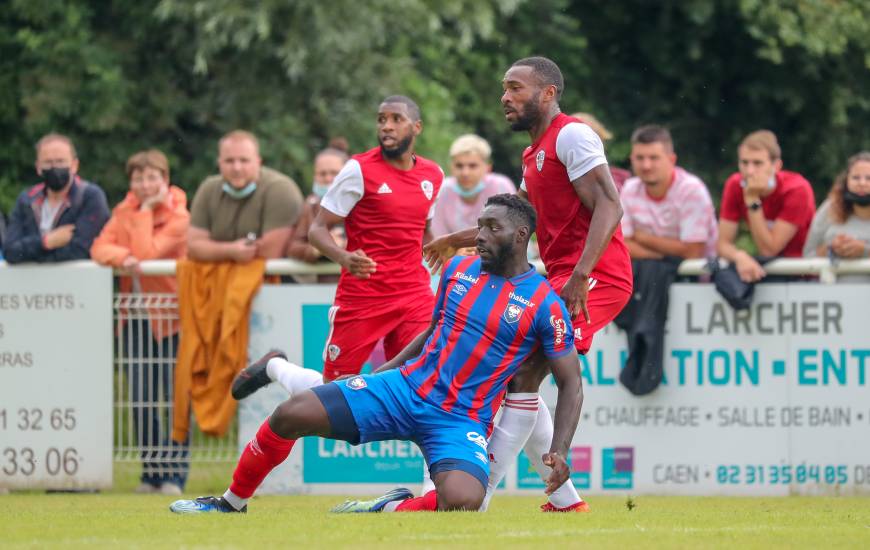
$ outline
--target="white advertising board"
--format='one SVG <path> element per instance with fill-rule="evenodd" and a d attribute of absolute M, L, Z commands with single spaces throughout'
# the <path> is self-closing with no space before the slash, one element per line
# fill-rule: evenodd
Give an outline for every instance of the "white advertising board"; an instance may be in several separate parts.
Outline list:
<path fill-rule="evenodd" d="M 597 336 L 589 354 L 582 359 L 585 399 L 581 421 L 571 449 L 572 478 L 582 493 L 615 493 L 713 495 L 870 494 L 870 395 L 868 391 L 870 296 L 867 285 L 827 285 L 795 283 L 758 286 L 752 309 L 736 314 L 708 284 L 676 284 L 672 288 L 664 356 L 665 382 L 652 394 L 636 398 L 619 384 L 619 373 L 627 354 L 625 334 L 611 326 Z M 396 444 L 373 444 L 357 447 L 310 438 L 264 485 L 263 492 L 345 492 L 363 487 L 374 494 L 385 487 L 419 482 L 422 460 L 416 447 Z M 326 312 L 335 288 L 330 286 L 265 287 L 255 303 L 251 335 L 251 356 L 258 356 L 273 346 L 286 348 L 292 360 L 317 369 L 326 334 Z M 283 396 L 280 388 L 272 387 L 243 402 L 239 445 L 244 444 Z M 543 485 L 522 454 L 505 482 L 509 491 L 540 491 Z M 555 405 L 556 388 L 548 378 L 540 390 L 551 408 Z"/>
<path fill-rule="evenodd" d="M 0 489 L 94 489 L 111 487 L 112 477 L 112 274 L 110 269 L 97 267 L 89 262 L 44 266 L 0 267 L 0 428 Z"/>

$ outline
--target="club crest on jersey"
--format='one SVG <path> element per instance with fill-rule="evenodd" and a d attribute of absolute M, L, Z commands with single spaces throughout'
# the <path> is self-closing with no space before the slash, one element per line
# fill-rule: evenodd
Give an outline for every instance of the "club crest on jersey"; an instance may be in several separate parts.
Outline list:
<path fill-rule="evenodd" d="M 330 361 L 335 361 L 339 356 L 341 351 L 339 346 L 331 344 L 327 348 L 327 355 Z"/>
<path fill-rule="evenodd" d="M 354 390 L 360 390 L 366 388 L 367 384 L 365 380 L 362 376 L 356 376 L 356 377 L 349 379 L 347 383 L 347 387 Z"/>
<path fill-rule="evenodd" d="M 423 192 L 427 199 L 427 200 L 431 200 L 433 195 L 434 187 L 432 182 L 428 180 L 423 180 L 420 184 Z"/>
<path fill-rule="evenodd" d="M 510 303 L 506 307 L 503 313 L 503 318 L 507 323 L 512 324 L 517 322 L 520 318 L 524 310 L 524 308 L 516 304 Z"/>
<path fill-rule="evenodd" d="M 564 319 L 551 315 L 549 321 L 554 330 L 554 336 L 555 344 L 558 345 L 562 343 L 567 332 L 567 325 Z"/>
<path fill-rule="evenodd" d="M 543 168 L 545 157 L 545 153 L 543 149 L 539 150 L 536 156 L 536 166 L 539 172 L 541 172 Z"/>

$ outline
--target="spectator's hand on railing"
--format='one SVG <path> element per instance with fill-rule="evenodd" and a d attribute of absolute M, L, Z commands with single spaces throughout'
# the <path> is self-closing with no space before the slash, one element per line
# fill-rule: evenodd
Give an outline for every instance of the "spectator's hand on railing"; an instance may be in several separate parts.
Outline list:
<path fill-rule="evenodd" d="M 735 263 L 736 269 L 741 280 L 748 283 L 754 283 L 766 276 L 766 272 L 762 266 L 751 256 L 748 253 L 742 252 L 737 257 Z"/>
<path fill-rule="evenodd" d="M 866 250 L 864 241 L 855 238 L 845 234 L 836 234 L 832 240 L 831 244 L 831 248 L 838 257 L 845 258 L 862 258 L 865 254 Z"/>
<path fill-rule="evenodd" d="M 130 276 L 142 273 L 139 267 L 139 260 L 132 255 L 131 255 L 124 259 L 120 267 L 120 271 L 122 275 Z"/>
<path fill-rule="evenodd" d="M 72 239 L 75 229 L 75 225 L 71 224 L 64 224 L 46 233 L 43 239 L 43 243 L 47 249 L 52 250 L 66 246 Z"/>
<path fill-rule="evenodd" d="M 258 251 L 256 242 L 246 238 L 242 238 L 230 243 L 231 247 L 230 254 L 234 261 L 241 263 L 251 262 L 257 255 L 257 251 Z"/>
<path fill-rule="evenodd" d="M 359 249 L 352 252 L 346 252 L 342 257 L 341 266 L 356 277 L 363 279 L 371 278 L 371 274 L 376 272 L 377 263 L 369 257 L 368 257 L 363 250 Z"/>

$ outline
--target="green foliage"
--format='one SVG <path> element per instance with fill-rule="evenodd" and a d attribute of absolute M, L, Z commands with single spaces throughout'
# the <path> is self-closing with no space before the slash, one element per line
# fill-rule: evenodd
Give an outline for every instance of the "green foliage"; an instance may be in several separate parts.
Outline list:
<path fill-rule="evenodd" d="M 561 103 L 566 112 L 585 110 L 595 113 L 618 137 L 608 146 L 612 162 L 626 166 L 630 131 L 639 124 L 659 121 L 673 129 L 681 163 L 705 178 L 717 199 L 719 187 L 734 166 L 735 144 L 749 131 L 766 126 L 779 134 L 787 167 L 805 173 L 816 186 L 818 200 L 849 154 L 870 146 L 870 17 L 862 0 L 683 0 L 600 2 L 589 0 L 452 0 L 352 1 L 124 0 L 90 1 L 8 0 L 0 14 L 0 125 L 6 139 L 0 151 L 0 207 L 7 212 L 19 191 L 35 181 L 33 143 L 48 130 L 69 134 L 78 145 L 82 175 L 105 186 L 113 204 L 127 191 L 123 165 L 130 153 L 153 146 L 169 154 L 173 181 L 190 191 L 215 168 L 216 142 L 222 133 L 241 126 L 260 135 L 265 162 L 290 174 L 307 188 L 313 155 L 337 134 L 347 137 L 354 152 L 375 146 L 374 111 L 380 98 L 399 92 L 414 97 L 422 106 L 425 128 L 417 149 L 446 166 L 449 143 L 460 133 L 474 131 L 492 141 L 496 169 L 517 178 L 520 154 L 528 137 L 508 130 L 499 103 L 501 75 L 514 59 L 535 54 L 551 56 L 562 68 L 568 85 Z"/>

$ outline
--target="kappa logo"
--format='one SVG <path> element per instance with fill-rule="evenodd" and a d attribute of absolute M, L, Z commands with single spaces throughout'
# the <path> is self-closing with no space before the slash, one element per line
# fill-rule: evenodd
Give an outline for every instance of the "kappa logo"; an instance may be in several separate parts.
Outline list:
<path fill-rule="evenodd" d="M 467 292 L 467 288 L 464 285 L 456 283 L 453 287 L 452 290 L 453 293 L 459 295 L 457 296 L 462 296 Z"/>
<path fill-rule="evenodd" d="M 475 457 L 483 463 L 487 465 L 488 461 L 486 455 L 485 455 L 479 451 L 475 451 Z"/>
<path fill-rule="evenodd" d="M 516 323 L 520 318 L 524 310 L 524 308 L 516 304 L 511 303 L 507 305 L 503 313 L 503 318 L 507 323 L 512 324 Z"/>
<path fill-rule="evenodd" d="M 487 449 L 487 442 L 485 437 L 478 433 L 473 431 L 469 431 L 466 435 L 468 440 L 474 443 L 480 447 L 485 450 Z M 486 460 L 483 461 L 486 462 Z"/>
<path fill-rule="evenodd" d="M 433 195 L 434 187 L 433 183 L 428 180 L 423 180 L 420 184 L 423 192 L 427 199 L 427 200 L 431 200 Z"/>
<path fill-rule="evenodd" d="M 543 149 L 542 149 L 538 151 L 538 152 L 535 159 L 536 161 L 536 166 L 538 171 L 540 172 L 542 171 L 545 159 L 545 153 Z"/>
<path fill-rule="evenodd" d="M 366 388 L 367 384 L 365 380 L 362 376 L 356 376 L 356 377 L 349 379 L 347 383 L 347 387 L 354 390 L 360 390 Z"/>
<path fill-rule="evenodd" d="M 378 189 L 377 193 L 380 194 L 387 194 L 392 193 L 392 190 L 389 185 L 385 182 L 384 181 Z"/>
<path fill-rule="evenodd" d="M 562 343 L 567 332 L 567 325 L 564 319 L 551 315 L 549 321 L 554 330 L 555 344 L 558 345 Z"/>
<path fill-rule="evenodd" d="M 327 348 L 327 354 L 330 361 L 335 361 L 339 356 L 341 352 L 340 347 L 331 343 Z"/>

